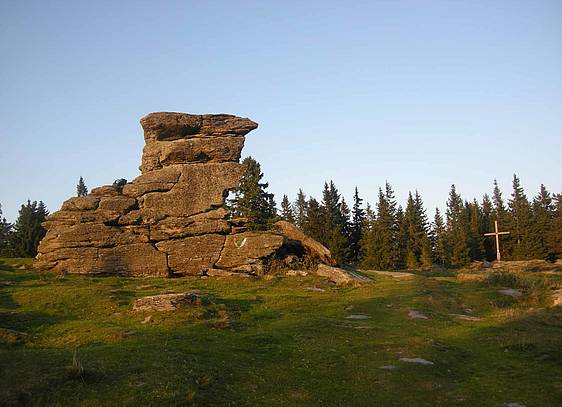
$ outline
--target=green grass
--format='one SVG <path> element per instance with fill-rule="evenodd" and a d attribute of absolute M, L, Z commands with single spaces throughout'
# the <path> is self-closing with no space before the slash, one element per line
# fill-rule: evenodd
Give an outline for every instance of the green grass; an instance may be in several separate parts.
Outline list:
<path fill-rule="evenodd" d="M 388 277 L 377 277 L 374 283 L 358 287 L 335 287 L 315 277 L 274 278 L 258 280 L 101 278 L 45 275 L 31 270 L 30 260 L 19 259 L 0 261 L 0 327 L 28 334 L 17 338 L 13 333 L 0 334 L 0 405 L 114 406 L 118 405 L 281 406 L 500 406 L 513 401 L 529 406 L 562 406 L 562 309 L 546 307 L 545 295 L 537 296 L 535 291 L 560 287 L 559 275 L 532 275 L 549 281 L 538 283 L 490 277 L 481 282 L 465 282 L 448 275 L 416 275 L 415 279 L 399 281 Z M 214 305 L 163 313 L 133 313 L 130 306 L 135 298 L 154 294 L 192 290 L 211 295 Z M 525 295 L 518 301 L 497 292 L 507 284 L 521 284 Z M 399 362 L 399 357 L 419 357 L 435 362 L 431 367 Z M 430 320 L 412 320 L 407 317 L 411 308 L 426 314 Z M 469 314 L 483 319 L 479 321 L 462 321 L 449 314 Z M 358 321 L 344 319 L 348 314 L 366 314 L 372 318 Z M 306 287 L 321 287 L 324 292 L 310 291 Z M 148 323 L 141 323 L 149 314 L 153 319 Z M 394 364 L 393 371 L 380 368 Z"/>

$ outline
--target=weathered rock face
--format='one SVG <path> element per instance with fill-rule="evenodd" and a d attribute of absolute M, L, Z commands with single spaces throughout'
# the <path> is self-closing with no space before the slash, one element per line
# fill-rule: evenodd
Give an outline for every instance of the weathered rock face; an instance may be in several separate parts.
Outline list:
<path fill-rule="evenodd" d="M 122 187 L 106 186 L 94 188 L 88 196 L 71 198 L 62 204 L 62 209 L 50 215 L 44 225 L 48 233 L 39 245 L 35 268 L 67 273 L 101 273 L 143 276 L 258 274 L 265 272 L 264 264 L 269 258 L 307 254 L 322 263 L 333 264 L 330 251 L 286 222 L 277 225 L 277 230 L 269 232 L 247 232 L 244 219 L 230 219 L 228 211 L 224 207 L 228 191 L 238 186 L 243 170 L 239 161 L 246 134 L 258 126 L 251 120 L 230 115 L 195 115 L 163 112 L 150 114 L 141 119 L 146 144 L 143 151 L 140 176 Z"/>

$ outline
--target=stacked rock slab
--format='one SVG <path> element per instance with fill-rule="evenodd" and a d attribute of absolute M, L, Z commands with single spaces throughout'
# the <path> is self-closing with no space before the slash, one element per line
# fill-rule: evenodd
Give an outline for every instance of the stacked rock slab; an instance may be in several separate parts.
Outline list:
<path fill-rule="evenodd" d="M 263 271 L 263 260 L 275 255 L 292 253 L 316 255 L 320 262 L 332 263 L 329 253 L 322 245 L 318 254 L 310 241 L 298 243 L 298 231 L 291 225 L 281 224 L 276 232 L 248 232 L 239 220 L 229 220 L 229 213 L 224 206 L 228 191 L 238 186 L 243 170 L 239 161 L 246 134 L 258 126 L 251 120 L 230 115 L 196 115 L 163 112 L 150 114 L 141 119 L 145 141 L 139 177 L 122 187 L 106 186 L 93 189 L 88 196 L 68 199 L 60 210 L 50 215 L 44 225 L 48 232 L 39 245 L 35 268 L 59 272 L 89 274 L 104 273 L 140 276 L 203 275 L 212 270 L 258 274 Z"/>

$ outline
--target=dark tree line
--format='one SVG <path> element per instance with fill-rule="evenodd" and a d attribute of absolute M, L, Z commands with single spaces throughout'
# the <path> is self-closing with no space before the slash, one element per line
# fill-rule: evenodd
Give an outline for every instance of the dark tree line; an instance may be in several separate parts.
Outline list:
<path fill-rule="evenodd" d="M 522 189 L 518 176 L 514 175 L 513 190 L 509 199 L 505 201 L 495 180 L 492 195 L 485 194 L 480 202 L 475 199 L 468 201 L 462 198 L 455 185 L 451 186 L 444 215 L 437 209 L 431 222 L 428 217 L 422 198 L 418 191 L 409 194 L 405 209 L 397 203 L 393 189 L 388 182 L 378 192 L 378 199 L 374 208 L 367 203 L 365 207 L 356 187 L 351 210 L 332 181 L 325 183 L 320 203 L 313 197 L 307 198 L 303 191 L 299 190 L 295 202 L 290 203 L 286 195 L 282 199 L 281 217 L 293 222 L 306 233 L 328 247 L 340 264 L 356 264 L 362 267 L 385 270 L 400 269 L 430 269 L 434 263 L 449 267 L 462 266 L 472 261 L 495 260 L 496 255 L 494 238 L 485 238 L 483 234 L 494 231 L 494 221 L 498 220 L 501 229 L 510 231 L 510 235 L 501 237 L 502 259 L 509 260 L 545 259 L 554 260 L 562 257 L 562 194 L 550 194 L 542 184 L 536 197 L 529 200 Z"/>
<path fill-rule="evenodd" d="M 260 164 L 249 156 L 242 162 L 245 170 L 238 188 L 233 191 L 233 197 L 228 202 L 232 217 L 245 217 L 250 230 L 267 230 L 277 219 L 285 219 L 294 223 L 307 234 L 327 246 L 340 264 L 354 264 L 363 267 L 385 270 L 400 269 L 430 269 L 434 263 L 449 267 L 462 266 L 472 261 L 495 260 L 496 253 L 494 240 L 483 235 L 494 230 L 494 221 L 498 221 L 502 230 L 508 230 L 510 234 L 501 238 L 502 259 L 509 260 L 544 259 L 551 260 L 562 258 L 562 193 L 552 194 L 541 184 L 538 194 L 530 200 L 526 196 L 518 177 L 514 174 L 511 194 L 506 202 L 496 180 L 493 185 L 492 195 L 485 194 L 481 200 L 466 201 L 462 198 L 455 185 L 451 186 L 444 215 L 437 208 L 430 223 L 419 191 L 410 192 L 404 209 L 397 203 L 394 191 L 388 182 L 378 192 L 378 198 L 374 207 L 363 201 L 356 187 L 351 208 L 341 195 L 333 181 L 324 183 L 321 202 L 299 190 L 295 202 L 291 202 L 285 194 L 278 214 L 273 194 L 267 191 L 268 183 L 264 182 Z M 15 225 L 3 219 L 0 205 L 0 257 L 35 257 L 39 242 L 46 233 L 41 224 L 49 214 L 43 202 L 29 201 L 21 207 Z M 81 176 L 77 188 L 77 196 L 85 196 L 88 190 Z"/>
<path fill-rule="evenodd" d="M 35 257 L 37 253 L 37 248 L 40 241 L 45 236 L 45 230 L 42 225 L 49 213 L 46 207 L 42 201 L 33 201 L 29 201 L 21 206 L 17 220 L 14 224 L 10 224 L 2 216 L 1 205 L 0 208 L 0 256 L 5 257 Z"/>

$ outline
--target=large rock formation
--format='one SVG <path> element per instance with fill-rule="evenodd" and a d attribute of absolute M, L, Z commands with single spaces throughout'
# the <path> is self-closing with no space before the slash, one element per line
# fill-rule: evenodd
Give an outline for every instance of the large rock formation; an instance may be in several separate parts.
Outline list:
<path fill-rule="evenodd" d="M 310 257 L 321 263 L 334 264 L 328 249 L 304 234 L 287 222 L 278 222 L 276 230 L 267 232 L 247 231 L 242 220 L 231 220 L 224 204 L 228 191 L 238 186 L 243 169 L 239 161 L 246 134 L 258 126 L 251 120 L 230 115 L 193 115 L 181 113 L 152 113 L 141 119 L 145 141 L 139 177 L 123 186 L 105 186 L 94 188 L 88 196 L 71 198 L 65 202 L 60 210 L 50 215 L 44 225 L 48 232 L 40 244 L 35 266 L 40 269 L 66 273 L 105 273 L 141 276 L 204 275 L 217 275 L 233 273 L 260 274 L 267 272 L 267 265 L 271 259 Z"/>

